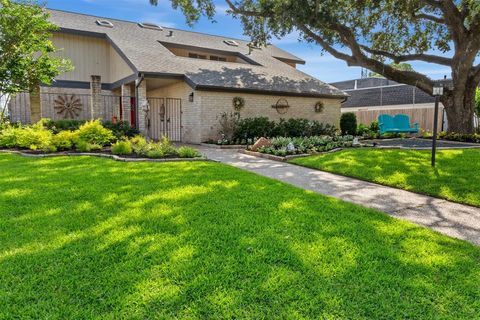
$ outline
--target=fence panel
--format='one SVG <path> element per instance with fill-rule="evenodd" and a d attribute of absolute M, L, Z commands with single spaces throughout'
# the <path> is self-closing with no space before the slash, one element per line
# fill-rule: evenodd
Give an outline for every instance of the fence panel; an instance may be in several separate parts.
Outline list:
<path fill-rule="evenodd" d="M 372 122 L 377 120 L 379 115 L 382 114 L 396 115 L 397 114 L 405 114 L 409 116 L 412 126 L 415 122 L 419 123 L 421 129 L 431 131 L 433 130 L 434 108 L 411 108 L 409 109 L 390 109 L 368 110 L 363 110 L 353 111 L 357 116 L 357 122 L 368 125 Z M 439 111 L 438 128 L 442 129 L 443 116 L 442 118 L 443 110 L 443 106 L 439 106 Z M 345 111 L 349 112 L 347 107 Z M 445 125 L 443 129 L 446 129 Z"/>

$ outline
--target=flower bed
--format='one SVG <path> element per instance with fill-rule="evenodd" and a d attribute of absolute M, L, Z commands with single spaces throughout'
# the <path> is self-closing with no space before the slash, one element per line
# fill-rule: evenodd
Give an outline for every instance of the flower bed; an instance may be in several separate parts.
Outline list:
<path fill-rule="evenodd" d="M 48 127 L 48 120 L 44 119 L 33 125 L 29 126 L 11 125 L 9 124 L 0 126 L 0 148 L 12 150 L 17 150 L 33 154 L 52 153 L 59 151 L 65 151 L 71 153 L 98 153 L 119 155 L 133 158 L 138 157 L 158 159 L 161 158 L 194 158 L 202 156 L 197 150 L 189 147 L 185 147 L 175 148 L 166 138 L 159 142 L 148 142 L 141 136 L 137 136 L 130 138 L 120 135 L 116 132 L 104 127 L 99 120 L 89 121 L 82 124 L 75 130 L 66 130 L 54 131 L 54 129 Z"/>
<path fill-rule="evenodd" d="M 299 154 L 309 154 L 329 151 L 338 148 L 353 147 L 353 136 L 345 136 L 323 136 L 301 137 L 293 138 L 283 137 L 279 137 L 269 140 L 269 145 L 258 148 L 258 152 L 282 157 Z"/>
<path fill-rule="evenodd" d="M 442 140 L 453 141 L 461 142 L 474 143 L 480 143 L 480 133 L 469 134 L 453 133 L 455 132 L 448 133 L 444 131 L 443 131 L 439 133 L 438 134 L 437 138 Z M 428 139 L 432 139 L 433 135 L 433 133 L 428 131 L 426 131 L 422 133 L 421 137 L 424 138 Z"/>

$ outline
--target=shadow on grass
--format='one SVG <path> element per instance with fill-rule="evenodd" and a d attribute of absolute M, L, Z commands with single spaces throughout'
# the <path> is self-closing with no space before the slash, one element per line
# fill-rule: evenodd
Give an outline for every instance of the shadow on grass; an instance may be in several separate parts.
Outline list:
<path fill-rule="evenodd" d="M 474 318 L 480 309 L 479 303 L 480 251 L 476 247 L 388 217 L 380 213 L 325 197 L 229 167 L 213 163 L 128 164 L 93 158 L 63 158 L 32 160 L 10 155 L 0 155 L 0 188 L 0 318 L 18 317 L 59 318 L 318 318 Z"/>

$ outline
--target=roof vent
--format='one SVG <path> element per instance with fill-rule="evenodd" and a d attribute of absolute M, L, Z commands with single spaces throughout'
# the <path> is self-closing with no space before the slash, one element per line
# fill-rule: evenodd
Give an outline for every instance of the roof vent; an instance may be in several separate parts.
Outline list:
<path fill-rule="evenodd" d="M 165 36 L 169 37 L 173 37 L 174 35 L 174 31 L 173 30 L 169 30 L 168 34 Z"/>
<path fill-rule="evenodd" d="M 96 23 L 100 26 L 111 28 L 115 27 L 114 26 L 110 21 L 106 20 L 97 20 Z"/>
<path fill-rule="evenodd" d="M 239 46 L 238 42 L 237 42 L 233 40 L 224 40 L 224 43 L 230 46 L 234 46 L 237 47 Z"/>
<path fill-rule="evenodd" d="M 162 31 L 164 29 L 158 25 L 153 23 L 143 22 L 144 23 L 139 23 L 138 25 L 143 28 L 149 29 L 158 30 Z"/>

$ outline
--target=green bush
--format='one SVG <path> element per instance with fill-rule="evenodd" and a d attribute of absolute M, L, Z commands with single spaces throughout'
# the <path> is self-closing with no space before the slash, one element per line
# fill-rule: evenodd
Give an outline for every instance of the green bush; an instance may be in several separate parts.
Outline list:
<path fill-rule="evenodd" d="M 62 131 L 74 131 L 79 129 L 81 125 L 82 125 L 87 121 L 83 120 L 75 120 L 71 119 L 61 120 L 53 120 L 45 119 L 45 126 L 54 133 L 58 133 Z"/>
<path fill-rule="evenodd" d="M 160 142 L 156 143 L 149 143 L 147 147 L 148 150 L 146 154 L 148 158 L 162 158 L 172 156 L 177 156 L 178 152 L 176 148 L 172 146 L 168 138 L 164 137 Z"/>
<path fill-rule="evenodd" d="M 340 128 L 343 136 L 344 135 L 356 135 L 357 123 L 357 121 L 355 113 L 351 112 L 346 112 L 348 113 L 342 113 L 340 120 Z"/>
<path fill-rule="evenodd" d="M 112 145 L 111 150 L 112 154 L 119 155 L 128 155 L 132 154 L 133 150 L 132 151 L 132 146 L 129 140 L 119 140 L 114 144 Z"/>
<path fill-rule="evenodd" d="M 122 121 L 115 123 L 111 121 L 106 121 L 102 123 L 104 127 L 111 130 L 116 139 L 119 140 L 125 137 L 133 137 L 139 134 L 139 132 L 136 128 L 132 128 L 132 126 L 126 121 Z"/>
<path fill-rule="evenodd" d="M 131 142 L 132 149 L 135 154 L 145 156 L 150 149 L 151 146 L 146 140 L 143 136 L 138 135 L 130 139 L 130 144 Z"/>
<path fill-rule="evenodd" d="M 179 158 L 194 158 L 199 157 L 201 156 L 199 152 L 195 149 L 190 147 L 182 146 L 177 150 Z"/>
<path fill-rule="evenodd" d="M 16 147 L 29 149 L 32 150 L 39 150 L 47 152 L 53 152 L 57 150 L 53 142 L 53 133 L 44 127 L 44 121 L 42 120 L 37 123 L 31 126 L 20 128 L 16 132 Z"/>
<path fill-rule="evenodd" d="M 11 126 L 10 124 L 10 126 L 6 126 L 0 133 L 0 147 L 5 148 L 13 148 L 18 147 L 18 138 L 20 135 L 23 128 Z"/>
<path fill-rule="evenodd" d="M 103 127 L 99 120 L 92 120 L 94 121 L 89 121 L 80 126 L 80 127 L 76 132 L 76 136 L 78 141 L 82 141 L 92 145 L 97 145 L 104 146 L 109 144 L 114 138 L 112 131 L 108 129 Z"/>
<path fill-rule="evenodd" d="M 258 117 L 256 118 L 249 118 L 241 119 L 238 123 L 235 130 L 234 139 L 241 142 L 247 139 L 253 139 L 261 137 L 300 137 L 326 135 L 335 135 L 337 130 L 334 125 L 324 124 L 318 121 L 298 118 L 298 119 L 291 118 L 287 120 L 281 119 L 277 122 L 271 121 L 266 117 Z"/>
<path fill-rule="evenodd" d="M 81 140 L 80 140 L 76 142 L 76 150 L 80 152 L 89 152 L 102 149 L 102 146 L 98 144 L 93 143 L 89 143 L 85 141 Z"/>
<path fill-rule="evenodd" d="M 68 131 L 61 131 L 55 135 L 53 137 L 53 143 L 59 151 L 60 150 L 69 150 L 73 148 L 75 139 L 76 138 L 76 134 L 72 131 L 66 130 Z"/>

